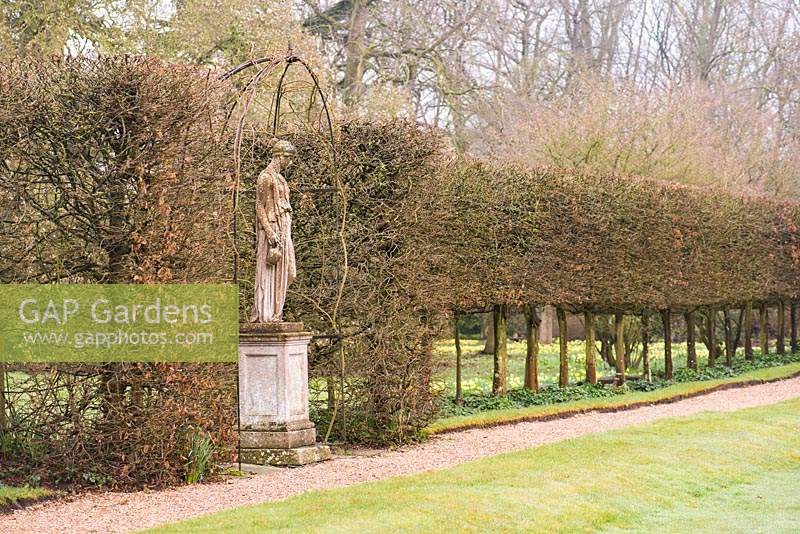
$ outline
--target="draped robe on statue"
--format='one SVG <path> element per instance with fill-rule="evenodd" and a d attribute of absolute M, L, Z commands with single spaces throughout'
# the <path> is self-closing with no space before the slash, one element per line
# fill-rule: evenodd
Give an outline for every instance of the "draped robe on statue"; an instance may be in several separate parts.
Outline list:
<path fill-rule="evenodd" d="M 253 313 L 250 318 L 251 322 L 282 322 L 282 314 L 288 286 L 292 283 L 296 275 L 295 255 L 291 235 L 292 211 L 289 200 L 289 190 L 287 182 L 280 172 L 280 166 L 273 161 L 259 174 L 256 191 L 256 251 L 255 302 Z"/>

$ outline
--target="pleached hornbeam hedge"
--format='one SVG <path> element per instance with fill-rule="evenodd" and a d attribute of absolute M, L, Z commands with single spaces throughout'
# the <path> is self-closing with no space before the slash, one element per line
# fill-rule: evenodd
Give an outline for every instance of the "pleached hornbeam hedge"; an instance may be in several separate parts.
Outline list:
<path fill-rule="evenodd" d="M 337 297 L 335 281 L 342 272 L 342 244 L 347 247 L 348 265 L 340 311 L 341 342 L 319 339 L 312 347 L 312 375 L 323 378 L 328 390 L 317 392 L 324 403 L 312 410 L 319 428 L 330 428 L 335 439 L 381 441 L 406 439 L 435 412 L 428 385 L 436 360 L 430 356 L 435 335 L 453 327 L 445 318 L 453 312 L 498 310 L 501 328 L 504 310 L 552 304 L 564 312 L 621 316 L 648 312 L 650 324 L 691 311 L 701 321 L 700 309 L 742 308 L 746 303 L 795 299 L 798 285 L 798 207 L 792 204 L 709 189 L 692 188 L 637 178 L 577 174 L 558 170 L 527 170 L 449 156 L 438 137 L 409 123 L 374 124 L 351 122 L 339 128 L 336 162 L 324 137 L 297 136 L 299 156 L 287 175 L 291 186 L 300 191 L 332 184 L 340 177 L 346 222 L 341 242 L 336 236 L 335 195 L 300 195 L 295 197 L 296 242 L 300 267 L 298 279 L 289 291 L 288 316 L 323 332 Z M 501 395 L 506 388 L 502 357 L 493 376 L 494 390 Z M 535 348 L 529 350 L 526 384 L 535 389 Z M 269 159 L 265 153 L 244 166 L 259 170 Z M 568 384 L 565 350 L 559 383 Z M 598 376 L 587 357 L 587 381 Z M 666 357 L 667 379 L 672 373 L 672 361 Z M 243 256 L 243 273 L 252 267 Z"/>
<path fill-rule="evenodd" d="M 475 161 L 453 161 L 439 174 L 429 177 L 409 206 L 408 230 L 414 234 L 420 264 L 415 285 L 424 293 L 424 301 L 441 309 L 479 309 L 495 303 L 526 305 L 530 303 L 562 305 L 571 311 L 588 310 L 606 313 L 667 309 L 680 310 L 728 304 L 735 308 L 749 301 L 795 300 L 800 290 L 800 206 L 794 203 L 732 193 L 718 189 L 690 187 L 640 178 L 572 173 L 564 170 L 527 170 Z"/>

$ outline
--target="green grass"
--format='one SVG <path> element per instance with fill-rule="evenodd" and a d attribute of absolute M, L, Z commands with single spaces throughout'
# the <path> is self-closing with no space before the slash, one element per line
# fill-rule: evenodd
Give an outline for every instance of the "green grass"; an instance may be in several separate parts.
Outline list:
<path fill-rule="evenodd" d="M 547 445 L 525 451 L 491 457 L 445 470 L 363 484 L 352 487 L 305 493 L 280 502 L 244 507 L 163 527 L 153 532 L 430 532 L 619 532 L 795 532 L 800 530 L 800 505 L 796 495 L 800 474 L 800 399 L 776 405 L 723 414 L 703 414 L 687 418 L 671 419 Z"/>
<path fill-rule="evenodd" d="M 14 487 L 4 486 L 0 485 L 0 510 L 13 506 L 21 502 L 28 502 L 37 500 L 53 495 L 49 490 L 42 488 Z"/>
<path fill-rule="evenodd" d="M 569 402 L 515 409 L 486 411 L 472 414 L 442 418 L 427 426 L 422 432 L 427 435 L 462 429 L 506 423 L 554 415 L 566 412 L 623 408 L 634 403 L 656 402 L 675 397 L 696 394 L 722 385 L 758 381 L 773 381 L 800 373 L 800 362 L 786 365 L 754 370 L 729 378 L 680 383 L 652 391 L 632 392 L 612 397 L 592 398 Z"/>
<path fill-rule="evenodd" d="M 775 471 L 770 470 L 754 475 L 749 482 L 722 488 L 700 500 L 692 497 L 686 506 L 660 510 L 650 516 L 648 528 L 655 532 L 731 533 L 778 532 L 797 532 L 800 527 L 800 501 L 793 491 L 775 491 L 781 488 L 800 488 L 800 468 Z M 606 528 L 607 532 L 624 531 L 620 528 Z"/>

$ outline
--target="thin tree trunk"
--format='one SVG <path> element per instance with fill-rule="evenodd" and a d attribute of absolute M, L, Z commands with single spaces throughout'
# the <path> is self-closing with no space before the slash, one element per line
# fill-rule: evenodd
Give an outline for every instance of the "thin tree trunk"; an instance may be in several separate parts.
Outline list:
<path fill-rule="evenodd" d="M 760 305 L 759 312 L 760 344 L 762 355 L 766 355 L 769 354 L 769 332 L 768 309 L 766 303 L 762 302 Z"/>
<path fill-rule="evenodd" d="M 8 427 L 7 405 L 6 392 L 6 368 L 4 363 L 0 363 L 0 432 L 4 432 Z"/>
<path fill-rule="evenodd" d="M 616 372 L 617 382 L 620 384 L 624 384 L 626 380 L 625 372 L 626 368 L 625 355 L 625 348 L 623 322 L 624 316 L 621 311 L 616 311 L 614 316 L 615 344 Z"/>
<path fill-rule="evenodd" d="M 559 387 L 567 387 L 569 384 L 569 368 L 567 340 L 566 314 L 564 309 L 557 306 L 556 311 L 559 333 L 560 364 L 559 369 Z"/>
<path fill-rule="evenodd" d="M 495 336 L 493 387 L 492 391 L 495 396 L 505 395 L 507 391 L 506 385 L 507 363 L 506 309 L 506 305 L 494 305 L 493 321 Z"/>
<path fill-rule="evenodd" d="M 526 317 L 526 355 L 525 368 L 524 387 L 529 390 L 538 391 L 539 387 L 538 380 L 538 363 L 539 341 L 539 332 L 541 321 L 535 305 L 531 304 L 526 307 L 525 313 Z"/>
<path fill-rule="evenodd" d="M 790 305 L 790 349 L 792 353 L 796 353 L 798 350 L 798 343 L 797 320 L 797 302 L 791 302 Z"/>
<path fill-rule="evenodd" d="M 723 309 L 724 327 L 725 338 L 724 342 L 725 352 L 725 366 L 732 367 L 733 363 L 734 353 L 733 328 L 731 326 L 730 310 L 726 305 Z"/>
<path fill-rule="evenodd" d="M 119 237 L 105 243 L 104 247 L 108 260 L 108 270 L 104 283 L 112 284 L 129 282 L 129 276 L 125 268 L 125 262 L 132 249 L 130 241 L 130 235 L 123 230 L 129 225 L 125 212 L 127 194 L 124 185 L 125 181 L 118 181 L 108 189 L 109 211 L 109 229 Z M 119 376 L 120 365 L 112 363 L 104 363 L 101 381 L 101 389 L 100 412 L 106 417 L 115 410 L 125 410 L 123 406 L 125 385 Z M 116 153 L 121 154 L 125 153 L 132 148 L 126 142 L 114 143 Z"/>
<path fill-rule="evenodd" d="M 777 333 L 776 352 L 781 355 L 785 354 L 785 304 L 782 300 L 778 302 L 777 317 L 778 328 Z"/>
<path fill-rule="evenodd" d="M 748 301 L 745 307 L 744 324 L 743 331 L 744 339 L 745 359 L 751 362 L 754 358 L 752 343 L 752 323 L 753 309 L 752 302 Z"/>
<path fill-rule="evenodd" d="M 665 379 L 670 381 L 673 377 L 672 345 L 671 326 L 671 312 L 669 308 L 661 311 L 664 333 L 664 359 Z"/>
<path fill-rule="evenodd" d="M 540 332 L 539 340 L 540 344 L 551 344 L 553 341 L 553 307 L 548 305 L 543 307 L 543 311 L 541 316 Z"/>
<path fill-rule="evenodd" d="M 601 341 L 600 354 L 603 361 L 609 366 L 613 366 L 613 359 L 611 355 L 611 343 L 607 336 L 603 336 L 600 341 Z"/>
<path fill-rule="evenodd" d="M 717 348 L 715 335 L 716 323 L 716 310 L 712 308 L 706 312 L 706 334 L 708 350 L 708 367 L 715 367 L 716 365 Z"/>
<path fill-rule="evenodd" d="M 327 397 L 327 407 L 329 412 L 332 413 L 337 409 L 336 398 L 336 389 L 335 378 L 331 373 L 326 377 Z"/>
<path fill-rule="evenodd" d="M 736 332 L 734 336 L 733 347 L 733 353 L 734 357 L 741 341 L 741 337 L 743 325 L 744 308 L 739 308 L 738 318 L 736 322 Z"/>
<path fill-rule="evenodd" d="M 362 74 L 363 76 L 365 58 L 364 58 L 366 25 L 368 20 L 368 0 L 354 0 L 351 5 L 351 11 L 347 36 L 344 47 L 345 66 L 343 78 L 341 84 L 344 100 L 347 105 L 354 105 L 360 96 L 363 85 Z"/>
<path fill-rule="evenodd" d="M 458 406 L 463 405 L 462 378 L 462 352 L 460 338 L 460 327 L 459 314 L 454 311 L 454 339 L 456 354 L 456 381 L 455 402 Z"/>
<path fill-rule="evenodd" d="M 694 313 L 690 311 L 684 313 L 684 318 L 686 323 L 687 333 L 686 341 L 687 343 L 687 367 L 694 370 L 697 370 L 697 360 L 695 334 L 695 326 Z"/>
<path fill-rule="evenodd" d="M 642 331 L 641 329 L 642 347 L 643 375 L 645 380 L 649 383 L 652 382 L 652 376 L 649 353 L 649 313 L 645 310 L 641 316 Z"/>
<path fill-rule="evenodd" d="M 495 350 L 495 339 L 494 318 L 493 313 L 488 319 L 484 317 L 486 324 L 484 331 L 485 333 L 485 343 L 484 347 L 482 351 L 483 354 L 494 354 Z"/>
<path fill-rule="evenodd" d="M 594 322 L 594 314 L 590 311 L 584 312 L 585 334 L 586 337 L 585 344 L 586 381 L 591 384 L 597 384 L 596 357 L 596 346 Z"/>

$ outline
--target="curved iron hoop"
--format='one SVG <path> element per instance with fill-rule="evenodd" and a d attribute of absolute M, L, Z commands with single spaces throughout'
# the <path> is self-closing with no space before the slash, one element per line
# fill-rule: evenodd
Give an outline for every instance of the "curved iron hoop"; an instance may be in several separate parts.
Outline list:
<path fill-rule="evenodd" d="M 334 160 L 336 160 L 335 141 L 332 117 L 324 91 L 323 93 L 317 74 L 306 61 L 297 55 L 291 54 L 283 57 L 267 56 L 247 61 L 225 72 L 218 78 L 222 81 L 226 81 L 238 74 L 250 68 L 256 67 L 265 63 L 276 63 L 260 70 L 258 74 L 251 79 L 244 91 L 250 90 L 255 80 L 255 86 L 260 79 L 255 79 L 265 70 L 271 70 L 281 63 L 285 63 L 284 69 L 277 85 L 275 103 L 276 101 L 275 114 L 273 120 L 273 135 L 277 134 L 277 129 L 280 113 L 280 105 L 282 98 L 282 90 L 285 77 L 291 65 L 297 63 L 303 67 L 311 78 L 314 85 L 314 90 L 320 98 L 325 113 L 328 130 L 328 135 Z M 236 107 L 236 102 L 231 110 Z"/>
<path fill-rule="evenodd" d="M 333 122 L 329 106 L 316 74 L 309 63 L 290 52 L 284 57 L 268 56 L 253 59 L 240 64 L 219 76 L 219 81 L 226 81 L 251 68 L 259 68 L 255 75 L 250 78 L 239 96 L 234 102 L 226 117 L 226 122 L 230 119 L 244 97 L 243 108 L 240 112 L 234 143 L 234 155 L 236 163 L 235 182 L 232 198 L 233 280 L 234 285 L 238 283 L 239 256 L 237 245 L 237 225 L 241 176 L 241 154 L 242 134 L 246 115 L 256 96 L 259 82 L 281 64 L 285 65 L 275 92 L 274 113 L 272 128 L 272 134 L 276 137 L 280 118 L 284 81 L 290 67 L 298 62 L 311 78 L 314 87 L 309 98 L 309 111 L 313 103 L 313 94 L 318 94 L 325 114 L 331 153 L 335 170 L 337 159 Z M 344 232 L 346 223 L 347 200 L 341 179 L 338 172 L 334 172 L 335 190 L 337 194 L 334 198 L 337 223 L 337 236 L 342 253 L 342 269 L 338 273 L 337 296 L 331 316 L 335 337 L 339 340 L 340 372 L 340 399 L 344 399 L 345 356 L 344 347 L 341 342 L 342 336 L 340 316 L 340 308 L 348 272 L 348 254 Z M 241 425 L 239 410 L 239 387 L 237 379 L 237 435 L 240 435 Z M 346 436 L 347 426 L 343 405 L 341 422 L 343 435 Z M 325 436 L 327 443 L 336 415 L 336 408 Z M 241 442 L 240 437 L 237 441 L 239 467 L 241 471 Z"/>

